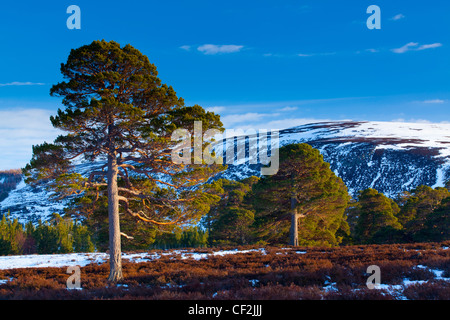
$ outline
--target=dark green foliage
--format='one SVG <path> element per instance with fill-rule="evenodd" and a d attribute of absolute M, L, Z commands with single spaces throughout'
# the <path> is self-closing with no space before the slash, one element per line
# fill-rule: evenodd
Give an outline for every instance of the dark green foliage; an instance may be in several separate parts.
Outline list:
<path fill-rule="evenodd" d="M 424 230 L 428 228 L 426 222 L 430 219 L 435 219 L 434 213 L 440 206 L 444 199 L 450 197 L 450 192 L 445 188 L 441 188 L 439 187 L 434 189 L 428 186 L 420 186 L 409 192 L 404 194 L 402 200 L 403 204 L 399 213 L 398 217 L 405 230 L 405 240 L 409 242 L 418 242 L 427 241 L 427 234 L 429 232 Z"/>
<path fill-rule="evenodd" d="M 232 181 L 221 179 L 212 183 L 208 188 L 215 190 L 216 194 L 220 194 L 222 200 L 212 207 L 204 222 L 209 231 L 210 245 L 243 245 L 252 243 L 253 239 L 253 232 L 251 227 L 254 222 L 254 211 L 246 196 L 250 192 L 252 187 L 259 179 L 256 177 L 252 177 L 239 181 Z"/>
<path fill-rule="evenodd" d="M 13 254 L 12 248 L 11 241 L 4 239 L 0 238 L 0 256 Z"/>
<path fill-rule="evenodd" d="M 92 243 L 90 234 L 87 227 L 80 224 L 74 224 L 73 229 L 73 244 L 72 242 L 74 252 L 93 252 L 95 248 L 94 249 L 94 244 Z"/>
<path fill-rule="evenodd" d="M 415 238 L 418 239 L 423 239 L 423 241 L 444 241 L 450 239 L 450 196 L 442 201 L 440 206 L 435 209 L 432 213 L 428 215 L 423 228 Z"/>
<path fill-rule="evenodd" d="M 252 238 L 251 227 L 254 221 L 254 212 L 243 208 L 234 207 L 230 207 L 216 220 L 213 226 L 214 233 L 213 243 L 223 245 L 230 245 L 234 244 L 241 245 L 245 245 L 251 243 Z"/>
<path fill-rule="evenodd" d="M 31 254 L 35 253 L 42 254 L 68 253 L 77 252 L 94 252 L 94 245 L 91 240 L 87 227 L 78 222 L 74 222 L 70 219 L 64 219 L 56 213 L 51 220 L 44 223 L 40 221 L 35 226 L 30 222 L 24 226 L 19 223 L 17 219 L 12 220 L 7 216 L 3 216 L 0 222 L 0 255 L 17 254 Z"/>
<path fill-rule="evenodd" d="M 360 192 L 355 213 L 357 217 L 356 225 L 354 231 L 354 235 L 358 242 L 366 244 L 371 243 L 390 243 L 397 239 L 396 235 L 391 238 L 391 235 L 402 228 L 401 224 L 398 221 L 397 216 L 400 210 L 398 206 L 395 202 L 376 190 L 370 188 Z"/>
<path fill-rule="evenodd" d="M 318 153 L 305 146 L 296 151 L 294 146 L 290 148 L 294 155 L 287 164 L 280 164 L 281 172 L 285 174 L 283 178 L 277 176 L 260 179 L 253 177 L 251 182 L 219 180 L 210 185 L 211 192 L 221 197 L 220 202 L 211 208 L 203 223 L 210 231 L 210 245 L 225 244 L 231 245 L 253 243 L 286 243 L 289 230 L 289 194 L 292 190 L 287 172 L 296 162 L 298 168 L 307 168 L 302 180 L 305 185 L 298 208 L 301 212 L 311 206 L 312 200 L 318 201 L 317 206 L 326 212 L 332 208 L 333 204 L 339 204 L 339 192 L 335 196 L 321 202 L 320 194 L 324 195 L 324 199 L 332 193 L 326 191 L 325 177 L 333 177 L 329 174 L 319 174 L 320 163 Z M 409 192 L 405 192 L 395 201 L 373 189 L 368 189 L 361 191 L 358 199 L 349 201 L 344 214 L 330 215 L 324 220 L 320 215 L 307 215 L 300 219 L 299 234 L 300 243 L 307 245 L 333 245 L 403 243 L 450 240 L 450 192 L 445 188 L 432 188 L 425 186 L 420 186 Z M 300 165 L 297 161 L 303 157 L 309 159 Z M 310 187 L 312 191 L 309 199 L 306 187 Z M 342 212 L 342 207 L 338 206 L 336 212 Z M 282 159 L 286 159 L 286 154 L 282 152 Z M 341 187 L 334 190 L 345 190 Z"/>
<path fill-rule="evenodd" d="M 15 254 L 20 253 L 20 247 L 23 241 L 23 230 L 22 226 L 17 219 L 11 220 L 8 215 L 3 215 L 0 224 L 0 238 L 2 241 L 2 250 L 3 254 Z"/>
<path fill-rule="evenodd" d="M 162 249 L 185 248 L 190 248 L 207 247 L 208 243 L 208 232 L 198 227 L 195 227 L 182 230 L 179 228 L 170 233 L 157 233 L 155 241 L 151 246 L 153 248 Z"/>
<path fill-rule="evenodd" d="M 36 242 L 37 253 L 42 254 L 54 254 L 59 252 L 59 240 L 58 233 L 57 229 L 50 225 L 46 224 L 39 224 L 36 229 L 33 235 Z M 67 253 L 64 247 L 63 253 Z"/>
<path fill-rule="evenodd" d="M 88 215 L 93 212 L 97 201 L 107 195 L 109 227 L 110 281 L 117 282 L 122 278 L 121 263 L 121 246 L 123 233 L 120 228 L 121 213 L 125 213 L 134 219 L 151 226 L 191 225 L 197 223 L 215 199 L 204 193 L 201 187 L 212 176 L 225 168 L 220 162 L 210 163 L 196 154 L 186 157 L 200 161 L 177 163 L 172 160 L 184 136 L 186 142 L 193 143 L 203 150 L 210 141 L 198 142 L 197 132 L 189 136 L 185 133 L 196 127 L 195 121 L 201 122 L 201 130 L 213 129 L 215 134 L 224 130 L 219 115 L 207 111 L 197 105 L 187 107 L 172 87 L 162 83 L 155 66 L 147 57 L 129 44 L 122 46 L 118 42 L 101 40 L 72 50 L 66 63 L 62 63 L 60 69 L 64 80 L 51 88 L 50 95 L 61 98 L 66 110 L 58 109 L 57 115 L 49 118 L 54 127 L 67 133 L 56 138 L 52 144 L 45 143 L 34 147 L 31 161 L 24 169 L 28 181 L 34 183 L 45 179 L 50 180 L 49 186 L 61 199 L 76 195 L 83 197 L 71 213 Z M 75 173 L 73 160 L 78 159 L 102 162 L 104 166 L 91 171 L 85 176 Z M 182 129 L 185 135 L 179 136 L 178 129 Z"/>

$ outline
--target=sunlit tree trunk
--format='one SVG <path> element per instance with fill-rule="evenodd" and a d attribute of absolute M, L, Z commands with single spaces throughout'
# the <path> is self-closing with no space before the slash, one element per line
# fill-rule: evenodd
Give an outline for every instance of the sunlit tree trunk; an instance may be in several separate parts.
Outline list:
<path fill-rule="evenodd" d="M 117 179 L 118 175 L 118 166 L 116 156 L 114 155 L 112 143 L 110 146 L 110 151 L 112 154 L 108 155 L 108 172 L 107 176 L 108 184 L 108 208 L 109 230 L 110 269 L 110 273 L 108 279 L 108 281 L 115 283 L 123 279 L 121 255 L 121 238 L 119 214 L 119 199 Z"/>
<path fill-rule="evenodd" d="M 293 246 L 298 246 L 298 223 L 299 215 L 298 215 L 296 206 L 297 202 L 296 198 L 293 195 L 291 198 L 291 216 L 290 237 L 290 242 L 289 244 Z"/>

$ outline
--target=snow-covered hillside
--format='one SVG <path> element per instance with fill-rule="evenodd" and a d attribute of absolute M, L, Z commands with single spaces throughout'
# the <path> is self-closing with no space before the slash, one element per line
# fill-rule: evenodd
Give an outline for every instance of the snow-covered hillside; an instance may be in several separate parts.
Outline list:
<path fill-rule="evenodd" d="M 422 184 L 434 187 L 443 186 L 450 178 L 450 124 L 411 123 L 395 122 L 363 122 L 344 121 L 340 122 L 325 122 L 304 125 L 279 131 L 280 146 L 305 142 L 310 144 L 321 152 L 325 161 L 329 162 L 333 171 L 344 180 L 352 195 L 357 195 L 358 191 L 369 187 L 374 188 L 392 197 L 405 190 L 409 190 Z M 229 169 L 220 176 L 229 179 L 240 179 L 253 175 L 260 176 L 260 165 L 248 164 L 229 165 Z"/>
<path fill-rule="evenodd" d="M 63 214 L 68 201 L 63 201 L 57 200 L 53 197 L 53 193 L 45 189 L 45 184 L 33 186 L 26 184 L 23 178 L 22 179 L 3 201 L 0 202 L 0 214 L 10 213 L 11 218 L 17 218 L 20 223 L 24 224 L 31 220 L 34 224 L 39 220 L 45 221 L 49 219 L 53 213 Z M 79 162 L 76 166 L 76 171 L 83 175 L 88 175 L 91 170 L 101 167 L 104 163 L 85 163 Z"/>
<path fill-rule="evenodd" d="M 371 187 L 392 197 L 405 190 L 409 190 L 419 185 L 442 186 L 450 179 L 450 124 L 387 122 L 371 122 L 338 121 L 307 124 L 279 131 L 280 146 L 305 142 L 320 150 L 325 160 L 330 163 L 332 170 L 343 179 L 352 195 L 356 196 L 359 190 Z M 0 204 L 0 213 L 9 213 L 24 223 L 28 221 L 46 220 L 54 212 L 62 213 L 66 203 L 50 200 L 51 195 L 41 187 L 34 188 L 21 181 Z M 254 175 L 259 176 L 261 172 L 259 164 L 250 164 L 245 159 L 238 164 L 229 165 L 228 170 L 214 178 L 241 179 Z M 88 164 L 78 163 L 76 170 L 83 175 L 95 167 L 100 167 L 102 163 Z M 257 137 L 250 135 L 249 140 Z"/>

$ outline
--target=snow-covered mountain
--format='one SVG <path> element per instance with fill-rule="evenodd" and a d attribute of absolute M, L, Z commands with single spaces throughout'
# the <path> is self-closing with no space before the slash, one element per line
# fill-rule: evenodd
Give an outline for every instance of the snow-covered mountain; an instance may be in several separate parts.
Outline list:
<path fill-rule="evenodd" d="M 419 185 L 442 186 L 450 179 L 450 124 L 411 123 L 397 122 L 369 122 L 338 121 L 334 122 L 323 122 L 303 125 L 279 131 L 279 146 L 305 142 L 320 150 L 325 160 L 330 163 L 332 170 L 343 179 L 354 197 L 359 191 L 369 187 L 374 188 L 392 197 L 405 190 L 409 190 Z M 21 222 L 42 220 L 46 220 L 53 212 L 62 213 L 65 203 L 50 200 L 50 194 L 41 187 L 34 188 L 21 181 L 0 204 L 0 213 L 10 212 L 12 217 L 17 217 Z M 259 176 L 261 172 L 259 164 L 251 164 L 245 160 L 237 164 L 228 166 L 227 170 L 216 177 L 239 180 L 253 175 Z M 78 164 L 77 172 L 84 173 L 99 163 L 93 164 Z M 255 136 L 250 136 L 248 140 L 255 139 Z"/>
<path fill-rule="evenodd" d="M 26 184 L 23 177 L 13 190 L 9 191 L 8 196 L 2 201 L 0 201 L 0 215 L 9 213 L 11 218 L 17 218 L 20 223 L 24 224 L 31 220 L 34 224 L 40 220 L 45 221 L 49 219 L 53 213 L 63 214 L 68 201 L 57 200 L 53 197 L 53 193 L 45 189 L 45 184 L 33 186 Z M 91 170 L 101 167 L 104 163 L 81 163 L 76 165 L 76 171 L 81 174 L 87 176 Z M 2 185 L 0 180 L 0 182 L 0 188 Z"/>
<path fill-rule="evenodd" d="M 279 142 L 280 146 L 296 143 L 306 142 L 319 150 L 336 174 L 343 179 L 352 195 L 357 195 L 358 191 L 367 188 L 374 188 L 392 197 L 405 190 L 409 190 L 420 185 L 428 185 L 433 187 L 442 186 L 450 179 L 450 124 L 411 123 L 397 122 L 366 122 L 341 121 L 337 122 L 325 122 L 303 125 L 279 131 Z M 247 160 L 246 164 L 230 165 L 227 171 L 220 175 L 225 178 L 237 180 L 253 175 L 259 176 L 261 165 L 249 164 Z"/>

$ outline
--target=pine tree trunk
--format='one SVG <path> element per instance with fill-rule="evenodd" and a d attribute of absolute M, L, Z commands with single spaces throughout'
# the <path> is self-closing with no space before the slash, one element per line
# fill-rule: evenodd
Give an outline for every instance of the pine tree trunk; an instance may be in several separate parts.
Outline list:
<path fill-rule="evenodd" d="M 298 216 L 296 207 L 297 201 L 295 197 L 291 197 L 291 216 L 290 237 L 290 245 L 293 246 L 298 246 Z"/>
<path fill-rule="evenodd" d="M 121 256 L 121 239 L 120 230 L 119 211 L 118 188 L 117 181 L 118 171 L 118 167 L 116 158 L 110 155 L 108 157 L 108 207 L 109 229 L 110 271 L 108 279 L 109 282 L 116 283 L 123 279 Z"/>

